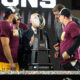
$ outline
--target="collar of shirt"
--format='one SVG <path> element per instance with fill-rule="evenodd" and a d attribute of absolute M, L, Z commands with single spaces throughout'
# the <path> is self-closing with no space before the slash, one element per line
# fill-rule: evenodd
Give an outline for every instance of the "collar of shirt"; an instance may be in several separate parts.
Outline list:
<path fill-rule="evenodd" d="M 36 33 L 37 35 L 37 29 L 36 29 L 33 27 L 31 27 L 35 35 Z"/>

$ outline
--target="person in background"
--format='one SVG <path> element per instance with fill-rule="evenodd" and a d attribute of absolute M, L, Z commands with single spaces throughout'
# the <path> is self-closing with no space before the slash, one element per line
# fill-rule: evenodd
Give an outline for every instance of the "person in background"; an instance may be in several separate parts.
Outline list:
<path fill-rule="evenodd" d="M 29 26 L 26 24 L 22 22 L 21 21 L 22 17 L 20 15 L 19 10 L 20 12 L 19 8 L 15 7 L 11 8 L 13 7 L 8 7 L 11 9 L 15 10 L 16 14 L 18 17 L 17 23 L 15 24 L 13 24 L 17 27 L 19 34 L 19 42 L 18 55 L 17 60 L 18 60 L 20 71 L 21 69 L 21 65 L 23 61 L 22 60 L 23 51 L 22 49 L 23 45 L 22 47 L 23 43 L 22 45 L 22 39 L 23 33 L 24 31 L 29 29 Z"/>
<path fill-rule="evenodd" d="M 30 27 L 26 24 L 22 22 L 21 21 L 22 17 L 20 15 L 18 11 L 17 13 L 19 20 L 18 18 L 18 22 L 17 24 L 18 28 L 20 28 L 22 30 L 28 30 L 29 28 Z"/>
<path fill-rule="evenodd" d="M 27 30 L 23 30 L 21 34 L 20 41 L 20 45 L 21 43 L 19 51 L 19 55 L 18 62 L 19 60 L 20 69 L 22 70 L 25 69 L 23 70 L 28 70 L 29 69 L 28 64 L 32 63 L 31 62 L 31 55 L 32 51 L 31 50 L 33 45 L 34 39 L 34 33 L 33 28 L 36 30 L 37 29 L 33 27 L 31 27 L 31 28 Z M 31 20 L 30 21 L 31 23 Z"/>
<path fill-rule="evenodd" d="M 2 71 L 15 70 L 19 70 L 19 65 L 18 64 L 17 57 L 19 42 L 19 36 L 17 27 L 15 25 L 13 25 L 17 23 L 18 17 L 15 13 L 16 12 L 11 9 L 8 8 L 4 10 L 6 11 L 3 13 L 5 13 L 4 18 L 4 20 L 0 21 L 0 70 Z"/>
<path fill-rule="evenodd" d="M 20 20 L 22 19 L 22 18 L 20 14 L 20 9 L 14 6 L 13 8 L 15 9 L 16 13 L 18 16 L 18 23 L 16 24 L 18 27 L 19 28 L 22 30 L 26 30 L 29 29 L 29 26 Z"/>

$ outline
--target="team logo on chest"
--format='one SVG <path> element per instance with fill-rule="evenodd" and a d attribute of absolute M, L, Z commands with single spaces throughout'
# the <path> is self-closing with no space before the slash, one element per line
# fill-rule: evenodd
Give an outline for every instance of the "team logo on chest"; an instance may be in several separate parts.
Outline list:
<path fill-rule="evenodd" d="M 13 34 L 14 36 L 18 36 L 19 34 L 17 29 L 13 29 Z"/>
<path fill-rule="evenodd" d="M 65 34 L 65 32 L 62 32 L 61 39 L 62 40 L 64 40 Z"/>

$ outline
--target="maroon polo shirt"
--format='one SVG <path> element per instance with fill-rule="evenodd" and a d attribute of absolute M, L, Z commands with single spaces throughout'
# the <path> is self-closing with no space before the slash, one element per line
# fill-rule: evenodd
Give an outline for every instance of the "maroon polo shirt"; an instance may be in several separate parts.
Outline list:
<path fill-rule="evenodd" d="M 8 37 L 10 40 L 9 46 L 10 46 L 12 57 L 14 62 L 17 62 L 17 56 L 19 43 L 19 36 L 17 28 L 12 24 L 4 20 L 2 21 L 0 21 L 0 37 Z M 0 62 L 8 62 L 8 61 L 5 56 L 3 50 L 3 48 L 0 40 Z"/>
<path fill-rule="evenodd" d="M 60 51 L 61 65 L 62 65 L 66 64 L 76 59 L 77 57 L 78 52 L 76 51 L 74 52 L 75 56 L 74 58 L 69 58 L 71 59 L 64 60 L 62 57 L 63 52 L 68 50 L 73 44 L 74 40 L 73 38 L 79 35 L 80 35 L 80 30 L 79 26 L 74 22 L 72 21 L 68 23 L 64 29 L 62 34 L 61 37 L 60 47 Z M 73 54 L 73 53 L 72 52 L 72 54 Z"/>

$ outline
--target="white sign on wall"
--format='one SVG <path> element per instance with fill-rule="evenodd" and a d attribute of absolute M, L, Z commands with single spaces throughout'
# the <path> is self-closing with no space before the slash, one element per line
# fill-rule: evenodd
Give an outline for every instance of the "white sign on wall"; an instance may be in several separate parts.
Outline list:
<path fill-rule="evenodd" d="M 41 8 L 53 8 L 56 5 L 56 0 L 13 0 L 10 2 L 8 0 L 1 0 L 1 4 L 5 6 L 18 6 L 18 5 L 21 5 L 21 8 L 25 8 L 28 7 L 28 2 L 31 7 L 31 8 L 38 8 L 40 6 Z M 19 2 L 19 1 L 21 1 Z M 20 3 L 20 4 L 19 4 Z"/>

